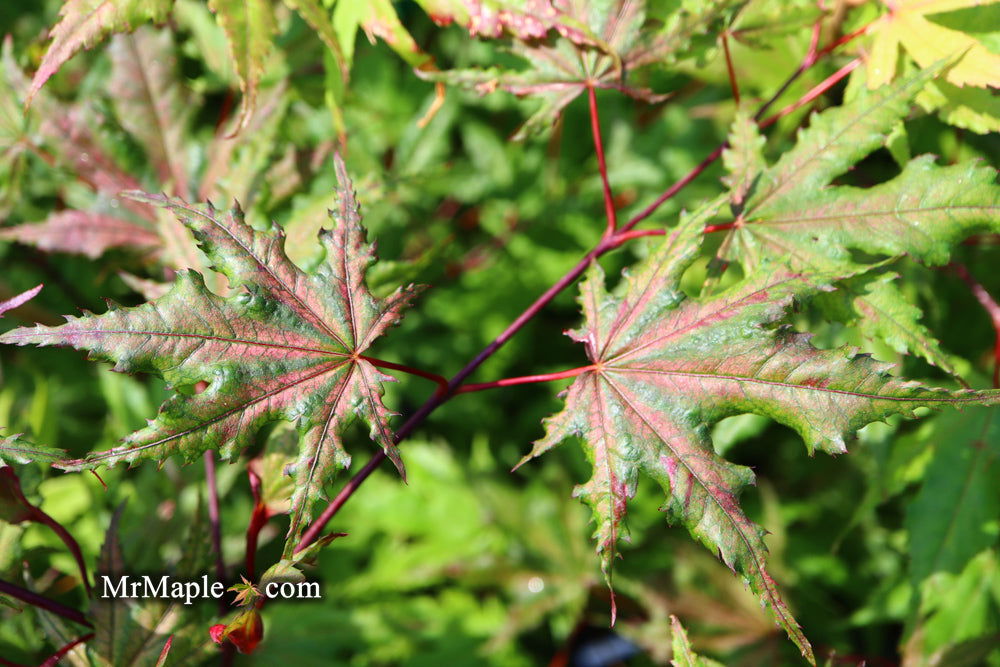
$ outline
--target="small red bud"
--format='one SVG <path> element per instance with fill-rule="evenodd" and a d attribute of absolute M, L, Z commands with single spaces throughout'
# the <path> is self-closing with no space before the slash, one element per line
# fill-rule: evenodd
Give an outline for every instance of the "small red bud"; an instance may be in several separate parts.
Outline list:
<path fill-rule="evenodd" d="M 215 624 L 209 628 L 209 634 L 214 643 L 220 644 L 224 641 L 226 628 L 225 624 Z"/>

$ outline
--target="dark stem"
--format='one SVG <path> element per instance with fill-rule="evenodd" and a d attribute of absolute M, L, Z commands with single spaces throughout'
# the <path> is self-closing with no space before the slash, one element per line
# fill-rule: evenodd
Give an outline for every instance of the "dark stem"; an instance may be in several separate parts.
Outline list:
<path fill-rule="evenodd" d="M 91 623 L 87 621 L 83 613 L 56 601 L 6 581 L 0 579 L 0 593 L 7 595 L 38 608 L 43 609 L 66 619 L 88 627 L 93 627 Z"/>
<path fill-rule="evenodd" d="M 735 73 L 729 45 L 729 33 L 728 30 L 721 32 L 721 38 L 728 75 L 731 88 L 732 96 L 737 106 L 740 104 L 740 95 L 739 88 Z"/>
<path fill-rule="evenodd" d="M 953 264 L 952 267 L 955 273 L 968 285 L 974 296 L 990 317 L 995 333 L 993 383 L 994 388 L 1000 388 L 1000 305 L 985 288 L 975 279 L 963 264 Z"/>
<path fill-rule="evenodd" d="M 39 508 L 32 507 L 31 512 L 33 521 L 46 525 L 56 533 L 72 554 L 76 562 L 79 569 L 82 582 L 88 597 L 91 595 L 91 588 L 82 552 L 77 541 L 73 537 L 63 526 L 50 516 Z"/>
<path fill-rule="evenodd" d="M 602 185 L 606 217 L 607 221 L 605 237 L 612 235 L 617 227 L 617 217 L 611 188 L 607 173 L 607 169 L 600 126 L 595 90 L 592 84 L 587 87 L 591 126 L 593 138 Z"/>
<path fill-rule="evenodd" d="M 78 638 L 66 644 L 44 662 L 42 663 L 40 667 L 54 667 L 61 659 L 78 645 L 85 643 L 95 637 L 94 633 L 89 633 Z"/>
<path fill-rule="evenodd" d="M 214 556 L 216 581 L 225 582 L 225 568 L 221 543 L 221 524 L 214 450 L 205 450 L 203 457 L 208 494 L 208 512 L 211 531 L 211 537 Z M 219 598 L 219 614 L 225 614 L 227 608 L 224 598 Z"/>

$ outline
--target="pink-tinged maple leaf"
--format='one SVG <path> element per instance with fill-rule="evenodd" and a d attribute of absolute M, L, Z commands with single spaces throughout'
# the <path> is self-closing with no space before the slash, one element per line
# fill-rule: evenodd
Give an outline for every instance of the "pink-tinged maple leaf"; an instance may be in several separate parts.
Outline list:
<path fill-rule="evenodd" d="M 164 21 L 170 10 L 173 0 L 67 0 L 60 10 L 60 20 L 51 31 L 52 41 L 31 83 L 27 97 L 28 104 L 48 79 L 67 61 L 80 50 L 92 48 L 111 33 L 130 31 L 142 23 Z"/>
<path fill-rule="evenodd" d="M 103 315 L 83 314 L 58 327 L 20 328 L 2 335 L 0 342 L 17 344 L 66 345 L 89 350 L 92 357 L 113 361 L 118 372 L 156 372 L 180 391 L 166 401 L 149 426 L 127 437 L 121 446 L 59 465 L 70 470 L 151 459 L 161 461 L 176 453 L 193 462 L 207 449 L 216 449 L 229 459 L 252 442 L 259 426 L 277 420 L 295 421 L 301 438 L 292 502 L 292 535 L 299 529 L 332 473 L 351 462 L 339 435 L 347 423 L 358 416 L 370 424 L 372 438 L 404 472 L 388 423 L 391 414 L 381 402 L 382 382 L 389 379 L 361 355 L 379 335 L 398 320 L 414 289 L 400 289 L 385 299 L 376 299 L 365 286 L 366 268 L 375 261 L 373 248 L 366 243 L 358 207 L 342 161 L 335 159 L 340 184 L 338 206 L 332 213 L 334 230 L 319 233 L 328 259 L 311 275 L 297 268 L 283 252 L 284 234 L 278 229 L 261 233 L 245 224 L 239 207 L 226 213 L 159 195 L 133 194 L 138 199 L 171 210 L 193 233 L 216 271 L 229 279 L 232 295 L 224 298 L 210 291 L 196 271 L 180 271 L 171 290 L 163 297 L 131 309 L 113 305 Z M 205 380 L 206 390 L 192 395 L 184 389 Z"/>
<path fill-rule="evenodd" d="M 565 409 L 547 420 L 546 434 L 524 460 L 540 455 L 570 437 L 582 437 L 594 476 L 576 491 L 591 508 L 597 525 L 595 536 L 608 580 L 626 509 L 640 474 L 650 475 L 665 491 L 668 521 L 681 524 L 745 579 L 810 662 L 813 658 L 811 648 L 767 571 L 764 532 L 744 515 L 737 500 L 741 490 L 755 481 L 751 469 L 728 462 L 714 452 L 709 435 L 710 425 L 733 414 L 754 413 L 767 416 L 798 431 L 810 452 L 818 448 L 833 454 L 846 451 L 845 442 L 858 428 L 896 413 L 910 415 L 917 406 L 1000 404 L 1000 392 L 933 389 L 892 377 L 889 366 L 851 349 L 817 350 L 804 336 L 779 325 L 795 300 L 827 289 L 816 279 L 773 266 L 727 291 L 701 301 L 687 298 L 678 286 L 697 249 L 705 220 L 719 210 L 719 199 L 686 220 L 613 294 L 606 293 L 602 269 L 594 262 L 580 291 L 585 325 L 570 335 L 583 344 L 595 368 L 579 375 L 567 391 Z"/>
<path fill-rule="evenodd" d="M 147 225 L 111 215 L 75 210 L 67 210 L 54 213 L 42 222 L 0 228 L 0 240 L 10 240 L 35 246 L 44 251 L 80 253 L 95 260 L 108 249 L 117 247 L 154 249 L 160 242 L 159 234 Z"/>
<path fill-rule="evenodd" d="M 456 22 L 468 28 L 471 35 L 492 38 L 508 35 L 515 40 L 511 51 L 526 62 L 527 67 L 518 70 L 498 67 L 416 71 L 422 78 L 462 87 L 484 94 L 500 89 L 518 96 L 532 96 L 541 100 L 541 104 L 514 137 L 521 138 L 545 129 L 553 123 L 565 107 L 590 87 L 613 89 L 650 104 L 664 100 L 668 96 L 627 82 L 627 75 L 644 66 L 668 62 L 684 53 L 692 37 L 711 32 L 710 26 L 721 19 L 739 3 L 732 0 L 708 0 L 672 11 L 668 17 L 636 0 L 616 0 L 612 2 L 596 2 L 585 0 L 524 0 L 514 3 L 473 0 L 422 0 L 419 2 L 438 23 Z M 646 28 L 647 18 L 662 25 L 655 29 Z"/>
<path fill-rule="evenodd" d="M 35 297 L 41 290 L 43 286 L 40 284 L 31 289 L 0 302 L 0 316 L 8 311 L 19 307 Z"/>

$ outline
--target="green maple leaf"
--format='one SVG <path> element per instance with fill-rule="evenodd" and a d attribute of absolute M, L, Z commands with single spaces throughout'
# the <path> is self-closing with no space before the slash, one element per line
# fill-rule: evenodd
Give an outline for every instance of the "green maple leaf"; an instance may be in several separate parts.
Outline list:
<path fill-rule="evenodd" d="M 748 273 L 775 259 L 786 260 L 795 271 L 846 276 L 859 274 L 906 256 L 930 266 L 948 263 L 952 249 L 971 234 L 1000 232 L 1000 187 L 996 183 L 996 170 L 981 162 L 970 161 L 948 166 L 936 166 L 933 156 L 924 155 L 911 160 L 896 178 L 869 188 L 838 186 L 831 183 L 871 152 L 883 146 L 894 126 L 908 113 L 911 101 L 941 67 L 915 73 L 874 91 L 862 90 L 852 102 L 813 116 L 807 129 L 800 132 L 795 146 L 769 167 L 760 152 L 764 142 L 750 116 L 739 115 L 729 139 L 733 147 L 725 155 L 734 225 L 722 243 L 720 255 L 727 262 L 739 262 Z M 930 332 L 919 323 L 920 310 L 908 303 L 896 283 L 876 282 L 855 292 L 852 304 L 866 334 L 883 338 L 899 351 L 917 353 L 952 374 L 956 372 Z M 856 259 L 851 251 L 860 251 L 879 260 L 868 262 Z"/>
<path fill-rule="evenodd" d="M 261 233 L 244 224 L 239 208 L 226 213 L 163 196 L 134 195 L 141 200 L 169 209 L 192 231 L 217 272 L 228 277 L 233 294 L 225 299 L 209 291 L 199 273 L 180 271 L 171 290 L 161 298 L 134 308 L 111 307 L 106 314 L 69 317 L 66 325 L 17 329 L 0 336 L 1 343 L 69 346 L 89 350 L 92 357 L 114 361 L 119 372 L 155 372 L 177 388 L 208 382 L 202 394 L 179 393 L 168 399 L 147 427 L 127 437 L 121 446 L 59 465 L 71 470 L 149 459 L 161 461 L 176 453 L 191 462 L 207 449 L 217 449 L 229 459 L 251 443 L 261 424 L 282 419 L 295 422 L 302 441 L 295 469 L 291 534 L 296 534 L 332 473 L 351 462 L 339 435 L 351 418 L 360 417 L 370 425 L 372 439 L 381 446 L 402 473 L 403 468 L 388 425 L 390 414 L 381 401 L 381 382 L 391 379 L 360 355 L 394 322 L 413 294 L 413 288 L 400 289 L 385 299 L 375 299 L 365 285 L 365 271 L 374 260 L 373 248 L 365 242 L 357 205 L 343 162 L 335 160 L 341 185 L 333 230 L 319 233 L 328 257 L 315 273 L 308 275 L 291 263 L 283 251 L 284 234 L 278 229 Z"/>
<path fill-rule="evenodd" d="M 994 0 L 902 0 L 888 4 L 889 10 L 868 29 L 873 39 L 867 64 L 868 86 L 873 89 L 892 81 L 897 75 L 900 49 L 913 61 L 903 60 L 903 71 L 916 67 L 928 67 L 942 59 L 955 59 L 942 80 L 929 82 L 917 100 L 927 111 L 936 111 L 945 122 L 982 134 L 1000 131 L 1000 106 L 995 91 L 1000 85 L 1000 54 L 997 49 L 1000 22 L 1000 5 Z"/>
<path fill-rule="evenodd" d="M 769 417 L 799 432 L 811 454 L 816 448 L 835 455 L 846 451 L 846 442 L 860 427 L 895 414 L 911 415 L 918 406 L 1000 404 L 1000 392 L 936 390 L 890 376 L 889 366 L 851 349 L 817 350 L 806 337 L 780 325 L 794 301 L 826 289 L 823 281 L 773 265 L 727 291 L 700 301 L 685 298 L 678 283 L 698 251 L 703 224 L 723 203 L 720 198 L 682 222 L 680 227 L 627 278 L 615 294 L 606 293 L 600 265 L 593 263 L 580 292 L 585 324 L 570 335 L 585 346 L 593 367 L 579 375 L 567 391 L 564 410 L 546 420 L 546 433 L 524 460 L 535 457 L 571 438 L 582 438 L 584 449 L 593 466 L 593 477 L 576 491 L 592 509 L 607 581 L 626 510 L 640 474 L 650 475 L 665 490 L 668 521 L 685 526 L 695 538 L 711 549 L 757 593 L 808 660 L 813 661 L 812 650 L 765 567 L 766 549 L 762 530 L 746 517 L 737 502 L 740 491 L 755 480 L 751 469 L 728 462 L 714 453 L 708 427 L 726 417 L 747 412 Z"/>
<path fill-rule="evenodd" d="M 63 450 L 35 444 L 21 438 L 21 434 L 15 434 L 8 436 L 0 436 L 0 469 L 12 463 L 24 464 L 32 462 L 56 463 L 65 459 L 67 453 Z"/>
<path fill-rule="evenodd" d="M 903 48 L 922 68 L 931 67 L 940 60 L 960 56 L 958 60 L 946 73 L 946 80 L 955 86 L 1000 87 L 1000 54 L 991 52 L 984 44 L 973 36 L 929 20 L 930 16 L 976 7 L 983 19 L 992 16 L 982 10 L 985 5 L 995 4 L 997 0 L 895 0 L 889 4 L 889 11 L 873 24 L 869 31 L 875 36 L 867 63 L 869 87 L 873 89 L 890 82 L 895 75 L 899 48 Z M 988 23 L 980 27 L 997 29 Z"/>

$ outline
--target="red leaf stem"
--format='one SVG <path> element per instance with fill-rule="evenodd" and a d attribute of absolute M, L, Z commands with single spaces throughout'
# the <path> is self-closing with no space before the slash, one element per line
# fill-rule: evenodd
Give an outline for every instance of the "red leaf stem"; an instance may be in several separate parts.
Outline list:
<path fill-rule="evenodd" d="M 788 105 L 778 112 L 759 123 L 760 128 L 767 127 L 783 117 L 811 102 L 824 93 L 858 67 L 862 62 L 860 58 L 855 58 L 839 69 L 822 82 L 813 88 L 804 95 L 794 102 Z"/>
<path fill-rule="evenodd" d="M 607 169 L 601 133 L 595 89 L 593 85 L 588 85 L 587 89 L 592 133 L 602 184 L 607 223 L 605 237 L 611 236 L 617 228 L 617 219 L 613 196 L 607 173 Z"/>
<path fill-rule="evenodd" d="M 704 228 L 703 233 L 712 233 L 721 231 L 725 231 L 731 229 L 735 226 L 735 222 L 728 222 L 724 223 L 712 225 L 708 225 Z"/>
<path fill-rule="evenodd" d="M 440 375 L 402 364 L 395 363 L 364 355 L 358 355 L 360 359 L 364 359 L 374 366 L 391 370 L 395 370 L 419 377 L 427 379 L 436 383 L 439 387 L 439 391 L 443 392 L 447 389 L 448 383 L 447 379 Z"/>
<path fill-rule="evenodd" d="M 575 377 L 587 371 L 594 370 L 596 366 L 592 364 L 587 366 L 579 367 L 560 372 L 507 378 L 485 383 L 472 383 L 464 385 L 455 390 L 454 394 L 458 394 L 486 390 L 499 387 L 518 385 L 523 384 L 548 382 Z"/>

